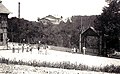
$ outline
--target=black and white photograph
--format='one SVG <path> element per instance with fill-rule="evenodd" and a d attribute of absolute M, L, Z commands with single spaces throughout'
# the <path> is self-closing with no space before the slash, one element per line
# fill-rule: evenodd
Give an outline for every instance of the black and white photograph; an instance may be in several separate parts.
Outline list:
<path fill-rule="evenodd" d="M 120 0 L 0 0 L 0 74 L 120 74 Z"/>

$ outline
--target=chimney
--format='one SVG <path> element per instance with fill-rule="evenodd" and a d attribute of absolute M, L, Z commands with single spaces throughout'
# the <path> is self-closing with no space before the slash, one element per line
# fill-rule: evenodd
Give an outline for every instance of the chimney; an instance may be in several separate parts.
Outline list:
<path fill-rule="evenodd" d="M 18 18 L 20 18 L 20 2 L 18 2 Z"/>

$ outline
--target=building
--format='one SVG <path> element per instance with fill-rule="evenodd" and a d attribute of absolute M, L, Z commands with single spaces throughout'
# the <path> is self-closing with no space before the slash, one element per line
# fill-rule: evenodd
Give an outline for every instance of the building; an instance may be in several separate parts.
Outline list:
<path fill-rule="evenodd" d="M 101 54 L 101 50 L 102 48 L 101 44 L 102 44 L 101 40 L 101 36 L 99 34 L 93 27 L 90 27 L 84 31 L 81 35 L 81 39 L 80 43 L 81 49 L 80 48 L 81 52 L 83 52 L 82 48 L 85 47 L 86 49 L 86 54 L 93 55 L 97 55 Z"/>
<path fill-rule="evenodd" d="M 8 38 L 7 37 L 7 26 L 8 22 L 7 24 L 8 16 L 10 13 L 10 12 L 2 3 L 2 1 L 0 1 L 0 46 L 6 45 L 7 43 Z"/>
<path fill-rule="evenodd" d="M 118 36 L 119 37 L 114 37 L 114 38 L 107 36 L 109 35 L 102 34 L 102 32 L 100 31 L 95 30 L 93 27 L 89 27 L 89 28 L 85 30 L 85 31 L 80 34 L 80 43 L 79 48 L 80 46 L 80 52 L 84 53 L 83 52 L 83 49 L 81 48 L 86 47 L 86 54 L 93 55 L 99 55 L 108 56 L 106 55 L 112 53 L 112 50 L 116 50 L 116 51 L 120 52 L 120 37 Z"/>
<path fill-rule="evenodd" d="M 62 16 L 59 18 L 56 17 L 51 15 L 49 15 L 45 17 L 40 19 L 39 21 L 40 21 L 45 25 L 49 23 L 55 24 L 59 24 L 62 20 Z"/>

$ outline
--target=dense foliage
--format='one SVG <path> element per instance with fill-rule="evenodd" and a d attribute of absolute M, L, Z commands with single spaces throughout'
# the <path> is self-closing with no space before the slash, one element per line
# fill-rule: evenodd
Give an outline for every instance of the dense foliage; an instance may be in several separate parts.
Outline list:
<path fill-rule="evenodd" d="M 119 42 L 120 30 L 120 1 L 118 0 L 113 0 L 108 4 L 109 5 L 103 8 L 103 13 L 101 15 L 97 16 L 97 24 L 99 25 L 96 25 L 99 30 L 101 31 L 103 36 L 105 40 L 103 40 L 107 42 L 107 47 L 108 49 L 113 48 L 117 49 L 119 52 L 118 48 L 119 50 L 119 44 L 118 46 Z"/>
<path fill-rule="evenodd" d="M 39 21 L 39 22 L 24 20 L 26 19 L 19 19 L 15 17 L 9 19 L 8 22 L 8 36 L 10 40 L 10 41 L 19 42 L 34 43 L 38 43 L 38 41 L 41 41 L 41 43 L 46 44 L 59 46 L 70 47 L 74 47 L 78 48 L 79 46 L 79 35 L 81 32 L 81 17 L 82 19 L 82 26 L 84 30 L 88 28 L 90 26 L 94 26 L 94 18 L 95 20 L 96 16 L 72 16 L 71 19 L 68 19 L 67 22 L 61 21 L 60 24 L 56 25 L 49 22 L 45 25 Z M 22 40 L 25 39 L 25 41 Z"/>
<path fill-rule="evenodd" d="M 37 41 L 42 37 L 42 32 L 43 34 L 42 30 L 43 28 L 41 27 L 43 27 L 41 23 L 33 22 L 28 21 L 23 19 L 19 19 L 14 17 L 8 20 L 8 38 L 10 38 L 10 41 L 19 42 L 23 42 L 23 39 L 25 39 L 25 42 L 33 42 L 33 43 Z"/>

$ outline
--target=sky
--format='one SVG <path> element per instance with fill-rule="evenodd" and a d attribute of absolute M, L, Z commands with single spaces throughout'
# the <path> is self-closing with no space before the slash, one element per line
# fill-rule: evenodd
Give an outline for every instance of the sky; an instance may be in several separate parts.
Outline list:
<path fill-rule="evenodd" d="M 104 1 L 106 0 L 2 0 L 2 2 L 5 6 L 11 13 L 9 16 L 9 18 L 12 17 L 18 17 L 18 2 L 22 3 L 21 4 L 21 18 L 22 18 L 32 21 L 37 21 L 38 16 L 40 18 L 42 18 L 48 15 L 59 16 L 63 16 L 63 18 L 72 17 L 70 16 L 79 15 L 98 15 L 102 13 L 102 10 L 105 5 L 106 5 L 108 4 Z"/>

